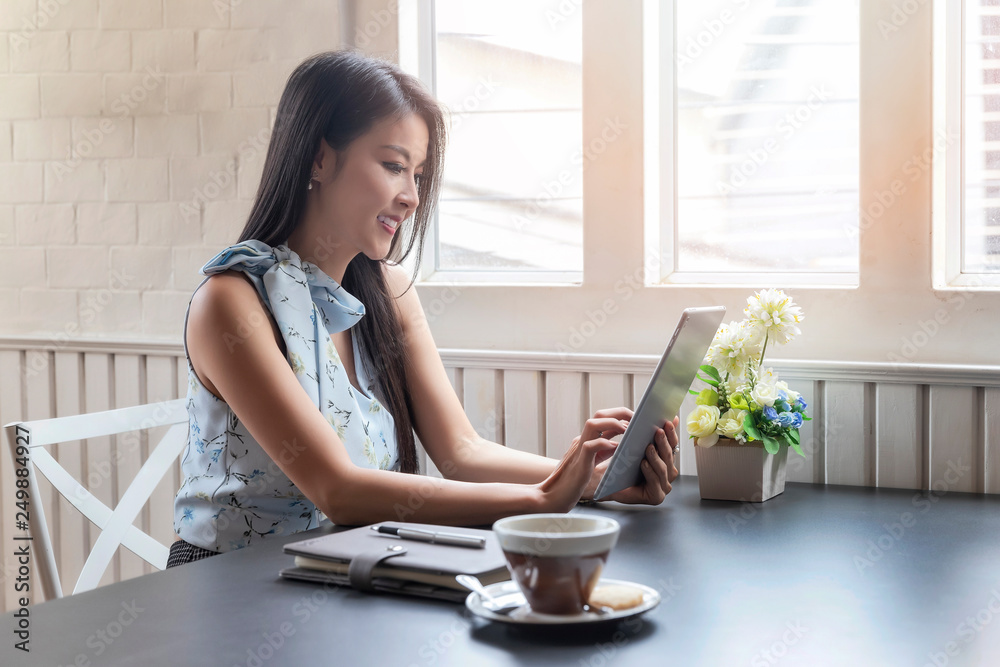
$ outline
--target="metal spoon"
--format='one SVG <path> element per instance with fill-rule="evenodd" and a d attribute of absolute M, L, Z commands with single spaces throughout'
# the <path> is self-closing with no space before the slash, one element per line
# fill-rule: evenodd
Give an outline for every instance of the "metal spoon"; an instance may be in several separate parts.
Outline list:
<path fill-rule="evenodd" d="M 464 574 L 455 575 L 457 582 L 468 589 L 479 594 L 483 601 L 483 607 L 493 613 L 505 615 L 524 605 L 524 601 L 517 596 L 506 602 L 502 602 L 492 595 L 487 590 L 480 580 L 475 576 Z"/>

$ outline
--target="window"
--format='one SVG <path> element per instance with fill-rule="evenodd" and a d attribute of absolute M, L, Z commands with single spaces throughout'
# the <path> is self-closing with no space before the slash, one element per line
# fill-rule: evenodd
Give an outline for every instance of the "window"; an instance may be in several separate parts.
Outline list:
<path fill-rule="evenodd" d="M 668 11 L 672 5 L 676 15 L 660 21 L 658 33 L 647 35 L 647 62 L 659 71 L 659 81 L 646 81 L 674 93 L 673 110 L 650 108 L 662 138 L 673 136 L 676 142 L 665 158 L 675 163 L 661 172 L 676 181 L 660 187 L 659 192 L 676 192 L 676 201 L 664 201 L 658 215 L 663 262 L 658 279 L 673 282 L 749 282 L 857 284 L 858 263 L 859 24 L 857 3 L 841 0 L 785 1 L 683 0 L 674 4 L 646 3 L 651 11 Z"/>
<path fill-rule="evenodd" d="M 582 236 L 581 20 L 579 11 L 561 14 L 557 3 L 534 0 L 494 0 L 471 3 L 460 0 L 433 0 L 420 6 L 431 15 L 424 39 L 434 60 L 424 75 L 450 114 L 449 146 L 434 241 L 428 256 L 437 278 L 508 282 L 528 279 L 550 282 L 579 282 L 583 267 Z"/>
<path fill-rule="evenodd" d="M 935 208 L 935 226 L 940 234 L 936 249 L 935 286 L 940 288 L 1000 285 L 1000 4 L 993 0 L 965 0 L 935 5 L 935 158 L 935 187 L 938 197 Z"/>
<path fill-rule="evenodd" d="M 990 242 L 979 241 L 979 259 L 962 241 L 976 237 L 961 212 L 974 198 L 963 188 L 976 186 L 983 239 L 999 216 L 990 198 L 1000 179 L 992 174 L 993 89 L 979 78 L 976 107 L 969 109 L 973 87 L 963 88 L 962 28 L 974 1 L 956 2 L 853 0 L 619 0 L 543 2 L 542 32 L 550 9 L 565 29 L 576 21 L 580 31 L 579 137 L 585 156 L 580 190 L 579 282 L 523 280 L 525 267 L 460 264 L 432 264 L 417 285 L 439 347 L 508 351 L 659 354 L 681 308 L 722 303 L 736 319 L 750 291 L 769 284 L 788 289 L 808 316 L 803 335 L 781 352 L 791 359 L 876 363 L 972 363 L 969 341 L 992 340 L 1000 304 L 1000 273 L 991 265 Z M 762 161 L 735 193 L 718 189 L 767 139 L 782 119 L 802 107 L 805 118 L 788 143 Z M 409 53 L 420 34 L 419 68 L 425 80 L 433 80 L 433 27 L 426 18 L 431 0 L 401 0 L 418 15 L 412 33 L 400 28 L 400 53 Z M 977 24 L 978 76 L 990 77 L 994 30 Z M 674 55 L 705 30 L 706 51 L 681 68 Z M 999 363 L 992 348 L 978 345 L 975 363 Z M 496 116 L 514 112 L 498 96 L 484 107 Z M 464 88 L 445 102 L 458 107 L 477 78 L 472 71 Z M 743 229 L 748 221 L 765 225 L 764 241 Z M 758 246 L 750 251 L 726 242 L 725 234 Z M 977 178 L 962 177 L 966 159 L 979 167 Z M 975 4 L 977 14 L 997 19 L 992 5 Z M 464 12 L 493 3 L 461 3 Z M 981 136 L 978 148 L 970 149 L 974 127 Z M 810 87 L 825 83 L 824 100 Z M 458 226 L 466 217 L 452 208 Z"/>

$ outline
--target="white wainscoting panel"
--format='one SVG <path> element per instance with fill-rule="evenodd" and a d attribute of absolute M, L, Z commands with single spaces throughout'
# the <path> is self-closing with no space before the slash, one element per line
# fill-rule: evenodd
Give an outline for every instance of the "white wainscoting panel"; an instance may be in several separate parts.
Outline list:
<path fill-rule="evenodd" d="M 540 371 L 524 370 L 508 370 L 503 372 L 504 384 L 504 411 L 505 437 L 503 443 L 515 449 L 535 454 L 545 455 L 545 399 L 543 375 Z"/>
<path fill-rule="evenodd" d="M 546 416 L 545 449 L 546 455 L 555 458 L 561 458 L 569 448 L 573 439 L 581 433 L 584 422 L 590 415 L 585 414 L 584 408 L 587 398 L 585 394 L 585 374 L 566 371 L 546 372 L 545 389 L 545 410 Z"/>
<path fill-rule="evenodd" d="M 876 389 L 876 406 L 877 486 L 914 489 L 921 487 L 925 478 L 924 463 L 924 446 L 925 438 L 921 416 L 922 412 L 923 388 L 917 385 L 879 383 Z"/>
<path fill-rule="evenodd" d="M 830 381 L 825 384 L 824 402 L 828 412 L 837 415 L 837 419 L 826 419 L 824 425 L 824 439 L 827 473 L 825 481 L 831 484 L 874 485 L 874 468 L 866 430 L 866 383 L 854 382 Z"/>
<path fill-rule="evenodd" d="M 984 417 L 983 422 L 985 437 L 985 459 L 984 463 L 985 479 L 984 492 L 989 493 L 1000 493 L 1000 388 L 994 387 L 985 387 L 984 398 Z"/>
<path fill-rule="evenodd" d="M 982 490 L 979 480 L 982 468 L 979 420 L 978 389 L 973 387 L 942 385 L 930 387 L 930 489 L 973 492 Z"/>
<path fill-rule="evenodd" d="M 806 458 L 789 455 L 788 480 L 795 481 L 921 489 L 1000 493 L 1000 368 L 826 362 L 772 361 L 775 371 L 806 399 L 812 419 L 800 429 Z M 448 377 L 475 430 L 489 439 L 530 452 L 560 457 L 596 410 L 624 405 L 634 409 L 658 360 L 654 356 L 527 353 L 492 351 L 441 350 Z M 55 345 L 50 341 L 0 338 L 0 423 L 81 413 L 162 401 L 186 395 L 187 369 L 181 345 L 86 341 Z M 90 483 L 92 493 L 112 507 L 163 429 L 138 437 L 100 438 L 54 446 L 52 454 L 73 474 Z M 76 545 L 93 544 L 98 534 L 68 503 L 48 491 L 44 502 L 66 587 L 82 569 L 83 553 Z M 173 497 L 181 481 L 178 463 L 159 485 L 136 523 L 164 542 L 173 538 Z M 15 486 L 8 452 L 0 456 L 0 538 L 9 545 L 16 533 L 11 520 Z M 150 571 L 130 553 L 119 553 L 102 583 L 109 583 Z M 695 402 L 690 396 L 681 409 L 681 474 L 696 474 L 693 445 L 683 425 Z M 4 549 L 0 565 L 4 609 L 15 606 L 15 592 L 8 578 L 17 571 Z M 421 466 L 429 474 L 440 475 L 420 448 Z"/>

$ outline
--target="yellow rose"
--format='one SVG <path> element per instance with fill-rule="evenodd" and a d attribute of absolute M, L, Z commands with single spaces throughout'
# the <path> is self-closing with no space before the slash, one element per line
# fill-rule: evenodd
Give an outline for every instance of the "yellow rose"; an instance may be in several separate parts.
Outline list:
<path fill-rule="evenodd" d="M 692 411 L 688 418 L 686 426 L 689 434 L 696 438 L 704 438 L 711 435 L 715 432 L 717 423 L 720 416 L 720 411 L 717 406 L 705 405 L 700 405 Z"/>
<path fill-rule="evenodd" d="M 726 438 L 734 438 L 738 435 L 743 432 L 743 426 L 745 417 L 747 413 L 745 410 L 736 410 L 730 409 L 720 417 L 718 424 L 718 429 Z"/>

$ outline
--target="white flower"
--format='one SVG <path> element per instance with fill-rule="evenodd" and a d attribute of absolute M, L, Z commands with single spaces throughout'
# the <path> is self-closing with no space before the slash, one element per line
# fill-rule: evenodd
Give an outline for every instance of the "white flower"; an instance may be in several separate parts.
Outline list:
<path fill-rule="evenodd" d="M 730 409 L 720 417 L 717 427 L 720 432 L 727 438 L 735 438 L 743 432 L 743 427 L 744 421 L 747 411 Z"/>
<path fill-rule="evenodd" d="M 747 316 L 751 327 L 767 335 L 769 340 L 782 344 L 786 343 L 791 340 L 794 335 L 801 333 L 800 329 L 795 325 L 803 321 L 804 317 L 800 309 L 783 291 L 774 289 L 764 289 L 749 297 L 744 312 Z"/>
<path fill-rule="evenodd" d="M 763 382 L 758 380 L 754 387 L 750 393 L 751 399 L 759 405 L 763 407 L 772 406 L 777 398 L 777 390 L 773 384 Z"/>
<path fill-rule="evenodd" d="M 784 391 L 788 398 L 788 402 L 792 403 L 798 400 L 800 394 L 795 391 L 790 389 L 785 381 L 777 381 L 775 384 L 776 389 L 779 391 Z"/>
<path fill-rule="evenodd" d="M 707 448 L 714 446 L 719 440 L 719 435 L 716 433 L 711 434 L 711 435 L 695 439 L 695 445 Z"/>
<path fill-rule="evenodd" d="M 725 389 L 726 396 L 732 396 L 743 392 L 746 388 L 746 383 L 744 378 L 736 376 L 731 376 L 728 380 L 723 381 L 722 385 Z"/>
<path fill-rule="evenodd" d="M 764 367 L 762 368 L 758 368 L 756 376 L 757 380 L 766 384 L 775 385 L 778 380 L 778 376 L 774 372 L 772 367 Z"/>
<path fill-rule="evenodd" d="M 753 340 L 752 331 L 748 326 L 747 320 L 722 325 L 717 332 L 708 353 L 707 358 L 710 364 L 714 366 L 723 374 L 736 375 L 742 374 L 746 366 L 759 350 L 759 345 Z"/>
<path fill-rule="evenodd" d="M 690 414 L 687 421 L 687 429 L 688 433 L 696 438 L 705 438 L 711 435 L 715 432 L 717 422 L 720 416 L 720 411 L 717 406 L 699 405 Z"/>

